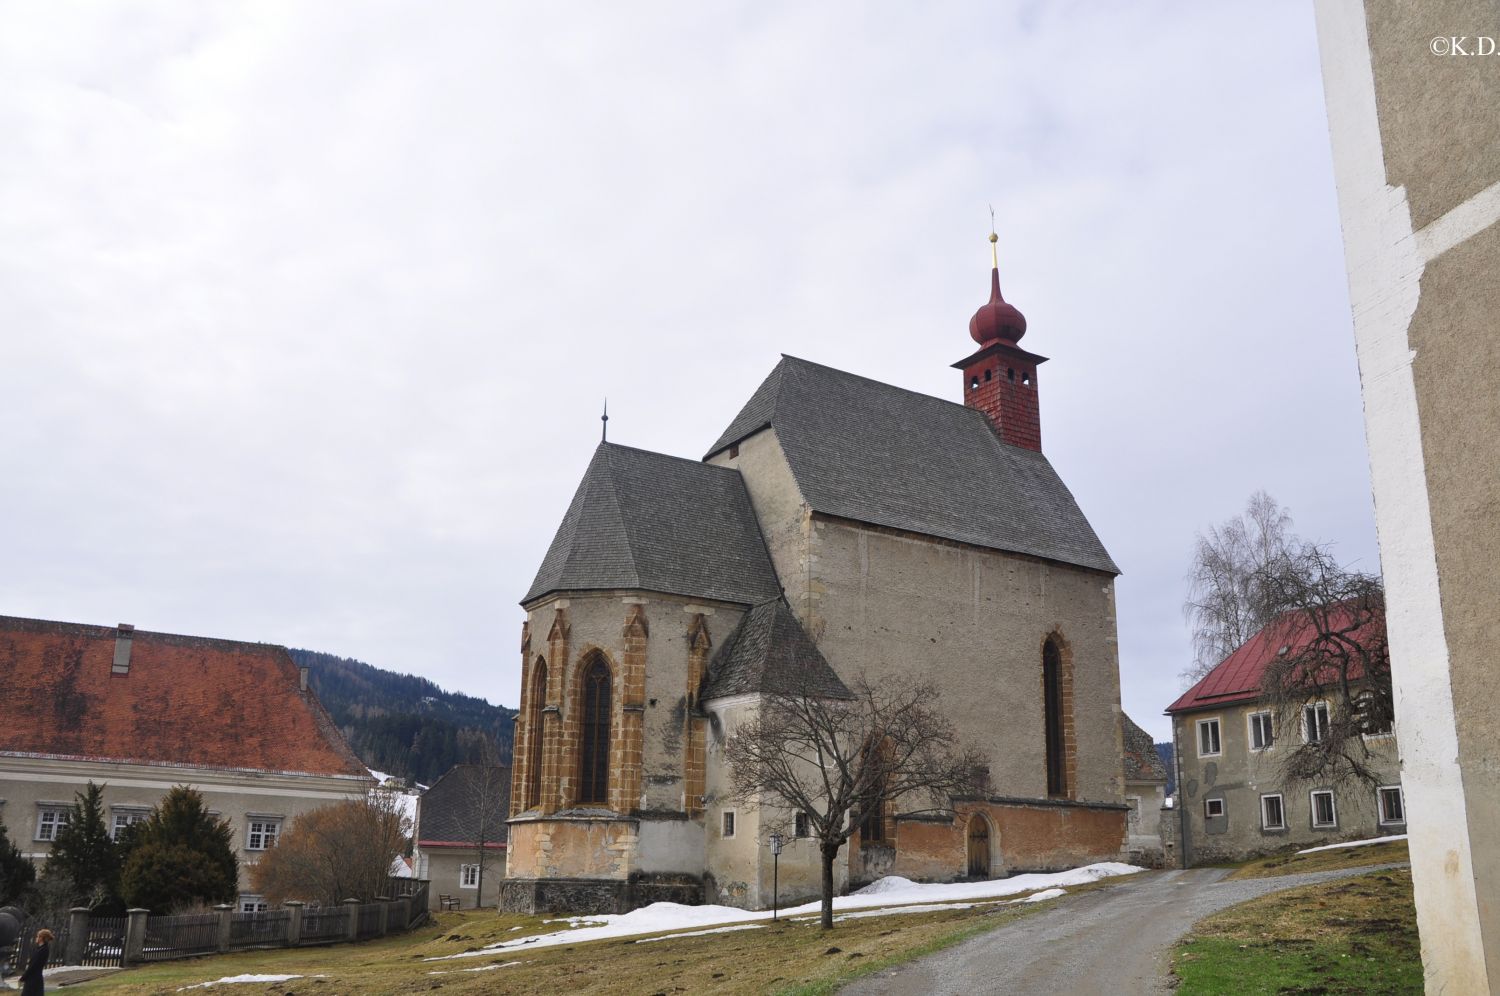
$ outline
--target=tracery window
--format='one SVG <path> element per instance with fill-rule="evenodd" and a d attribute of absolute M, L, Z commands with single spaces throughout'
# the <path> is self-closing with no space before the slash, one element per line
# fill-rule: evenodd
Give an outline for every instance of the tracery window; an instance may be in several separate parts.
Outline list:
<path fill-rule="evenodd" d="M 536 662 L 529 714 L 527 718 L 528 744 L 528 774 L 523 802 L 529 807 L 539 805 L 541 801 L 542 758 L 543 750 L 543 710 L 546 704 L 548 675 L 546 661 L 539 657 Z"/>
<path fill-rule="evenodd" d="M 586 666 L 582 679 L 582 695 L 580 720 L 579 803 L 602 805 L 608 802 L 608 783 L 611 694 L 611 673 L 603 658 L 596 655 Z"/>

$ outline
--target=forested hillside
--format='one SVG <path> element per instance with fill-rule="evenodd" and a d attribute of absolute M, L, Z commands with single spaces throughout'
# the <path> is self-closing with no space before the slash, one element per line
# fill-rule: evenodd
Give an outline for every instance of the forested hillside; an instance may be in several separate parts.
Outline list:
<path fill-rule="evenodd" d="M 361 759 L 368 767 L 429 785 L 455 763 L 484 760 L 487 752 L 501 763 L 509 763 L 512 749 L 514 711 L 472 696 L 444 690 L 425 678 L 382 670 L 356 660 L 313 651 L 292 649 L 290 653 L 297 664 L 310 667 L 310 685 Z"/>

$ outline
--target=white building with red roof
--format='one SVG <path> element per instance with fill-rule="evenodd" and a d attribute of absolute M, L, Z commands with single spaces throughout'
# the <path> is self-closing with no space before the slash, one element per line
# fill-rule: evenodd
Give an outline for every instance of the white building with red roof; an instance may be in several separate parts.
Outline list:
<path fill-rule="evenodd" d="M 281 646 L 139 631 L 128 625 L 109 627 L 0 616 L 0 675 L 4 675 L 6 708 L 0 727 L 0 815 L 12 840 L 40 866 L 78 793 L 90 781 L 100 785 L 112 833 L 142 818 L 175 785 L 189 785 L 202 793 L 210 811 L 231 823 L 241 864 L 241 908 L 260 909 L 261 898 L 248 893 L 245 873 L 298 813 L 366 793 L 373 780 L 308 686 L 307 675 Z"/>
<path fill-rule="evenodd" d="M 1331 663 L 1302 678 L 1309 691 L 1290 707 L 1273 705 L 1263 690 L 1267 671 L 1278 658 L 1300 659 L 1319 638 L 1319 628 L 1303 615 L 1287 613 L 1238 648 L 1166 708 L 1172 718 L 1177 772 L 1176 812 L 1179 861 L 1183 867 L 1255 857 L 1293 845 L 1310 846 L 1334 841 L 1406 833 L 1406 810 L 1396 738 L 1389 727 L 1356 736 L 1362 763 L 1375 774 L 1375 783 L 1329 775 L 1308 780 L 1288 778 L 1285 761 L 1289 752 L 1325 736 L 1340 716 L 1344 697 L 1336 692 L 1340 670 Z M 1323 630 L 1347 628 L 1357 644 L 1385 640 L 1383 619 L 1353 625 L 1334 607 Z M 1365 677 L 1357 658 L 1343 672 L 1356 687 Z"/>

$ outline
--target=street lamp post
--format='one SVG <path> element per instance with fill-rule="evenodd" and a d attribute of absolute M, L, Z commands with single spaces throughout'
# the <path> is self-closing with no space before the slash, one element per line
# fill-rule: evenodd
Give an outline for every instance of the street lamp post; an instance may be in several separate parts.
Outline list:
<path fill-rule="evenodd" d="M 773 832 L 769 839 L 773 857 L 773 922 L 778 919 L 779 891 L 779 855 L 782 850 L 783 837 L 779 832 Z"/>

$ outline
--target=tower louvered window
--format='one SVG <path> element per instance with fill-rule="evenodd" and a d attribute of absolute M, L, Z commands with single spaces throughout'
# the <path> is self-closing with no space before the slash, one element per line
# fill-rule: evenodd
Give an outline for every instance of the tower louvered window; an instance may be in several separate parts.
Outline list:
<path fill-rule="evenodd" d="M 582 706 L 580 738 L 579 803 L 605 805 L 608 800 L 608 780 L 611 692 L 611 676 L 607 664 L 596 656 L 588 665 L 582 680 Z"/>
<path fill-rule="evenodd" d="M 1055 640 L 1048 638 L 1043 648 L 1044 724 L 1047 785 L 1048 795 L 1055 797 L 1066 796 L 1068 791 L 1066 774 L 1061 655 Z"/>

